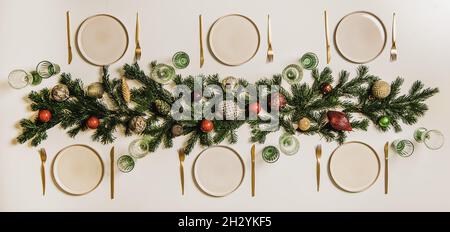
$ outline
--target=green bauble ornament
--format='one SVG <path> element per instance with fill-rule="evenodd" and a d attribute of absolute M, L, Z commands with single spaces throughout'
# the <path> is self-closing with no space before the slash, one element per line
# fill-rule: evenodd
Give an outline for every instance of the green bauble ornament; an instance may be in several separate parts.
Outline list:
<path fill-rule="evenodd" d="M 383 128 L 387 128 L 390 124 L 390 120 L 389 117 L 385 116 L 383 116 L 379 119 L 378 124 L 379 126 Z"/>
<path fill-rule="evenodd" d="M 171 108 L 169 104 L 166 102 L 162 100 L 155 100 L 154 105 L 158 114 L 160 114 L 162 116 L 167 116 L 170 112 Z"/>

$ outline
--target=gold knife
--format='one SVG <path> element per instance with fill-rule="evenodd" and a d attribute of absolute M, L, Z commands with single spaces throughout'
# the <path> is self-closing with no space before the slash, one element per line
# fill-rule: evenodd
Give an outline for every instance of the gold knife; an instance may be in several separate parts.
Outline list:
<path fill-rule="evenodd" d="M 114 181 L 114 163 L 115 157 L 114 159 L 115 154 L 114 145 L 111 149 L 110 154 L 110 173 L 111 171 L 110 178 L 110 188 L 111 186 L 110 193 L 110 198 L 113 199 L 114 199 Z"/>
<path fill-rule="evenodd" d="M 47 159 L 47 155 L 45 149 L 43 148 L 42 147 L 39 151 L 41 162 L 41 173 L 42 187 L 42 191 L 43 197 L 45 194 L 46 186 L 45 169 L 45 163 Z"/>
<path fill-rule="evenodd" d="M 327 64 L 329 64 L 331 60 L 331 49 L 329 40 L 328 23 L 328 19 L 327 12 L 325 9 L 324 13 L 325 23 L 325 28 L 326 44 L 327 60 Z"/>
<path fill-rule="evenodd" d="M 204 57 L 203 44 L 203 40 L 202 23 L 202 15 L 199 15 L 199 32 L 200 40 L 199 38 L 200 44 L 200 69 L 203 66 L 204 62 Z"/>
<path fill-rule="evenodd" d="M 67 35 L 68 51 L 68 64 L 71 64 L 72 58 L 72 52 L 70 36 L 71 36 L 70 29 L 70 13 L 68 10 L 66 13 L 66 19 Z"/>
<path fill-rule="evenodd" d="M 316 148 L 315 152 L 316 154 L 316 174 L 317 188 L 317 192 L 319 192 L 320 186 L 320 161 L 322 153 L 322 150 L 321 145 L 318 145 Z"/>
<path fill-rule="evenodd" d="M 385 194 L 388 194 L 388 148 L 389 142 L 386 142 L 385 147 L 384 145 L 385 161 Z"/>
<path fill-rule="evenodd" d="M 251 172 L 252 180 L 252 197 L 256 196 L 255 195 L 255 146 L 253 143 L 251 150 L 251 154 L 252 170 L 252 174 Z"/>
<path fill-rule="evenodd" d="M 182 192 L 182 195 L 184 195 L 184 166 L 185 154 L 184 149 L 180 149 L 178 152 L 179 156 L 180 166 L 180 176 Z"/>

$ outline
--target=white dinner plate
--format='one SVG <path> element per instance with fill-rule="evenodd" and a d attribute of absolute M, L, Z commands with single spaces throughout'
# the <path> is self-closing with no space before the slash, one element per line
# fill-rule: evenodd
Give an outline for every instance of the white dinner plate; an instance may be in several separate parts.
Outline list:
<path fill-rule="evenodd" d="M 211 196 L 222 197 L 234 192 L 241 184 L 244 177 L 244 164 L 242 159 L 238 153 L 230 148 L 223 146 L 213 146 L 202 151 L 195 160 L 193 171 L 193 176 L 198 187 L 205 193 Z"/>
<path fill-rule="evenodd" d="M 78 29 L 76 42 L 78 50 L 83 58 L 89 63 L 100 66 L 109 65 L 119 60 L 125 53 L 128 47 L 128 34 L 126 29 L 120 20 L 110 15 L 100 14 L 89 17 L 82 22 Z"/>
<path fill-rule="evenodd" d="M 94 190 L 100 183 L 104 174 L 104 168 L 102 159 L 94 149 L 84 145 L 71 145 L 61 150 L 54 159 L 52 165 L 52 176 L 55 183 L 60 190 L 71 195 L 84 195 Z"/>
<path fill-rule="evenodd" d="M 209 30 L 208 41 L 209 48 L 213 56 L 220 62 L 226 65 L 233 66 L 237 66 L 246 63 L 254 57 L 258 50 L 260 42 L 260 36 L 259 31 L 255 23 L 245 16 L 236 14 L 230 14 L 232 15 L 227 15 L 220 18 L 215 21 Z"/>
<path fill-rule="evenodd" d="M 384 48 L 386 43 L 386 30 L 384 25 L 380 19 L 372 13 L 366 12 L 353 12 L 343 17 L 338 24 L 335 30 L 335 44 L 338 51 L 346 60 L 355 63 L 366 63 L 371 61 L 380 55 Z"/>
<path fill-rule="evenodd" d="M 380 169 L 380 160 L 375 150 L 365 143 L 359 142 L 348 142 L 339 147 L 334 150 L 329 160 L 328 167 L 330 176 L 334 184 L 339 188 L 345 191 L 354 193 L 364 191 L 374 184 L 379 175 Z"/>

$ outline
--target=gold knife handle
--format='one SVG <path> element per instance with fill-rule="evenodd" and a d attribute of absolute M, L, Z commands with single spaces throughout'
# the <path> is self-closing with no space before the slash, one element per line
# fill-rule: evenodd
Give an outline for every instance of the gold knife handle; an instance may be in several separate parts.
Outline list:
<path fill-rule="evenodd" d="M 114 153 L 111 153 L 110 156 L 110 168 L 111 174 L 110 179 L 111 177 L 110 182 L 110 188 L 111 186 L 110 193 L 110 198 L 113 199 L 114 199 L 115 186 L 114 179 L 115 178 L 114 173 L 115 175 L 114 170 L 115 172 L 114 167 Z M 114 149 L 113 147 L 112 149 Z"/>
<path fill-rule="evenodd" d="M 316 174 L 317 188 L 317 192 L 319 192 L 320 188 L 320 162 L 318 161 L 316 165 Z"/>
<path fill-rule="evenodd" d="M 199 35 L 200 51 L 200 67 L 202 67 L 204 62 L 204 58 L 203 41 L 203 31 L 202 26 L 203 28 L 202 23 L 202 15 L 199 15 Z"/>
<path fill-rule="evenodd" d="M 45 195 L 46 185 L 45 173 L 45 169 L 44 162 L 41 162 L 41 171 L 42 187 L 42 192 L 43 196 Z"/>
<path fill-rule="evenodd" d="M 184 166 L 183 162 L 180 162 L 180 173 L 181 185 L 182 195 L 184 195 Z"/>
<path fill-rule="evenodd" d="M 256 196 L 255 195 L 255 163 L 253 159 L 252 164 L 252 197 Z"/>
<path fill-rule="evenodd" d="M 393 13 L 392 29 L 392 43 L 395 44 L 396 42 L 396 13 Z"/>
<path fill-rule="evenodd" d="M 388 194 L 388 159 L 385 159 L 385 194 Z"/>

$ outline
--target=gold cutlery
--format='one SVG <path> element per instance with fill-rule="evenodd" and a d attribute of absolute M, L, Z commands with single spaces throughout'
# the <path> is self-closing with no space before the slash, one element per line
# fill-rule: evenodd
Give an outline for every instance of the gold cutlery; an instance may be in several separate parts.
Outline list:
<path fill-rule="evenodd" d="M 180 166 L 180 177 L 181 183 L 182 195 L 184 195 L 184 166 L 185 154 L 184 149 L 180 149 L 178 152 L 179 156 Z"/>
<path fill-rule="evenodd" d="M 252 184 L 251 182 L 252 188 L 252 197 L 256 196 L 255 195 L 255 146 L 253 143 L 251 150 L 251 154 L 252 170 L 252 174 L 251 172 L 252 180 Z"/>
<path fill-rule="evenodd" d="M 113 199 L 114 199 L 114 193 L 115 189 L 114 182 L 114 166 L 115 154 L 114 145 L 111 149 L 110 154 L 110 173 L 111 171 L 110 178 L 110 198 Z"/>
<path fill-rule="evenodd" d="M 70 13 L 68 10 L 66 13 L 66 21 L 67 35 L 68 51 L 68 64 L 71 64 L 72 58 L 72 53 L 71 42 L 70 23 Z"/>
<path fill-rule="evenodd" d="M 388 194 L 388 148 L 389 142 L 386 142 L 385 146 L 384 146 L 385 162 L 385 194 Z"/>
<path fill-rule="evenodd" d="M 45 195 L 46 186 L 45 171 L 45 163 L 47 159 L 47 155 L 45 149 L 43 148 L 42 147 L 39 151 L 41 162 L 41 171 L 42 189 L 42 194 Z"/>
<path fill-rule="evenodd" d="M 271 26 L 270 15 L 268 15 L 267 21 L 268 35 L 267 33 L 268 39 L 268 45 L 267 56 L 267 60 L 268 62 L 272 62 L 273 60 L 273 52 L 271 40 Z"/>
<path fill-rule="evenodd" d="M 320 186 L 320 161 L 322 153 L 322 150 L 321 145 L 318 145 L 316 148 L 315 152 L 316 156 L 316 174 L 317 188 L 317 192 L 319 192 Z"/>
<path fill-rule="evenodd" d="M 396 61 L 397 59 L 397 54 L 398 54 L 396 46 L 396 15 L 397 14 L 393 13 L 392 30 L 392 46 L 390 52 L 390 60 L 392 61 Z"/>
<path fill-rule="evenodd" d="M 139 28 L 139 16 L 137 12 L 136 17 L 136 27 L 135 38 L 136 42 L 135 55 L 135 59 L 136 61 L 140 60 L 141 56 L 141 52 L 142 52 L 140 45 L 139 38 L 140 29 Z"/>
<path fill-rule="evenodd" d="M 200 69 L 203 65 L 204 63 L 204 59 L 203 42 L 203 38 L 202 21 L 202 15 L 199 15 L 199 32 L 200 40 L 199 38 L 200 44 Z"/>
<path fill-rule="evenodd" d="M 331 50 L 329 38 L 328 25 L 328 19 L 327 12 L 325 9 L 324 13 L 325 23 L 325 27 L 326 43 L 327 60 L 327 64 L 329 64 L 331 60 Z"/>

